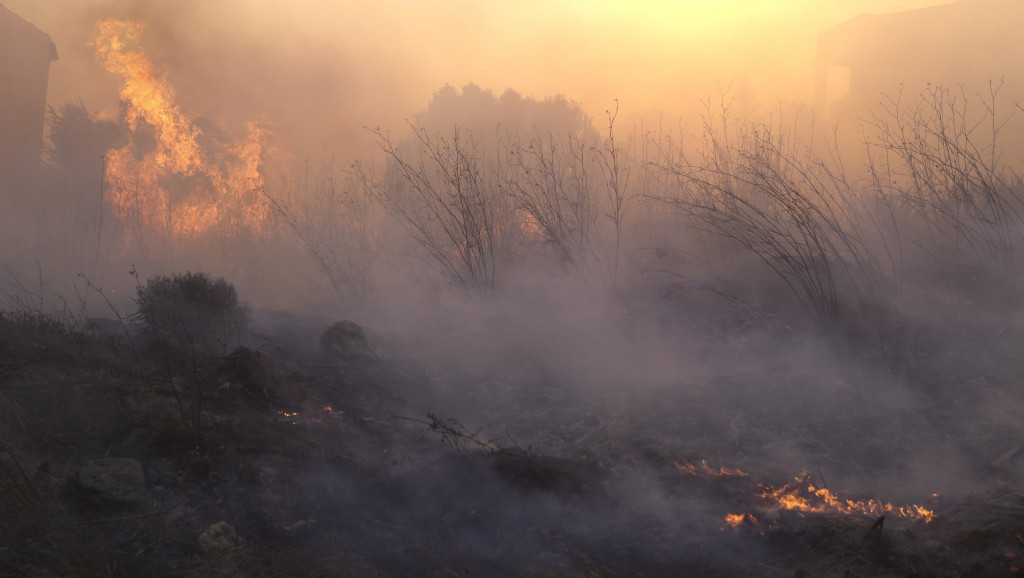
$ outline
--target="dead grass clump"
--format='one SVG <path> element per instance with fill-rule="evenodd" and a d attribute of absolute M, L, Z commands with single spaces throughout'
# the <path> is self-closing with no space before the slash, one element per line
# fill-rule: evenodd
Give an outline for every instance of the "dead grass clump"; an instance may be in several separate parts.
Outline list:
<path fill-rule="evenodd" d="M 192 561 L 189 575 L 198 578 L 218 578 L 232 576 L 248 576 L 262 578 L 282 578 L 296 576 L 303 576 L 313 578 L 347 578 L 358 575 L 377 575 L 375 571 L 357 575 L 347 569 L 348 565 L 343 563 L 335 564 L 319 559 L 304 550 L 261 544 L 248 546 L 244 545 L 225 550 L 217 550 L 206 553 Z"/>
<path fill-rule="evenodd" d="M 85 337 L 69 330 L 63 321 L 53 316 L 27 311 L 0 311 L 0 359 L 4 359 L 0 366 L 10 364 L 17 365 L 40 360 L 52 363 L 74 363 L 79 357 L 75 354 Z"/>

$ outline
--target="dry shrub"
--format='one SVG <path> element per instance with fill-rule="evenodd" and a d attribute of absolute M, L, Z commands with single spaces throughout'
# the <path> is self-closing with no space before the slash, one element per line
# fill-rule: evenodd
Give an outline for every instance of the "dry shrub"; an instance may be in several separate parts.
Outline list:
<path fill-rule="evenodd" d="M 665 169 L 678 180 L 678 195 L 652 197 L 691 218 L 694 226 L 732 242 L 762 261 L 786 285 L 820 324 L 837 322 L 847 301 L 886 293 L 894 282 L 886 274 L 892 269 L 889 242 L 872 212 L 870 200 L 862 198 L 845 174 L 841 163 L 830 163 L 808 151 L 801 151 L 791 135 L 786 134 L 781 125 L 752 123 L 735 130 L 716 129 L 709 116 L 705 123 L 705 147 L 696 163 L 683 157 Z"/>
<path fill-rule="evenodd" d="M 247 304 L 239 301 L 235 287 L 222 278 L 215 279 L 204 273 L 187 273 L 171 276 L 156 276 L 138 287 L 136 300 L 139 309 L 134 318 L 148 333 L 152 343 L 178 352 L 222 355 L 236 344 L 251 320 L 251 311 Z"/>
<path fill-rule="evenodd" d="M 344 356 L 359 355 L 373 355 L 373 351 L 368 342 L 363 328 L 352 321 L 343 320 L 335 323 L 322 333 L 319 340 L 321 348 L 325 353 Z"/>
<path fill-rule="evenodd" d="M 170 277 L 157 276 L 138 286 L 136 301 L 140 309 L 132 318 L 147 332 L 153 354 L 160 359 L 168 373 L 184 424 L 191 429 L 195 446 L 200 444 L 203 400 L 200 376 L 200 366 L 211 357 L 225 355 L 231 346 L 237 345 L 251 318 L 251 309 L 243 302 L 239 302 L 235 288 L 222 278 L 213 279 L 208 274 L 187 272 Z"/>

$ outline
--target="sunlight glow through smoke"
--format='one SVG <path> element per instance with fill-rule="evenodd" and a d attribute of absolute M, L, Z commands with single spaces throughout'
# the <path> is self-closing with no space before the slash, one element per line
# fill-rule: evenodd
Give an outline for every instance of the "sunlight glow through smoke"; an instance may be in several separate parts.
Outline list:
<path fill-rule="evenodd" d="M 508 88 L 538 98 L 559 94 L 579 102 L 598 123 L 616 99 L 629 114 L 661 112 L 684 115 L 699 114 L 702 100 L 731 85 L 766 107 L 812 101 L 818 33 L 859 14 L 906 10 L 945 2 L 938 0 L 862 0 L 834 3 L 806 0 L 525 0 L 515 3 L 468 0 L 354 0 L 342 3 L 300 0 L 285 4 L 268 0 L 224 0 L 217 2 L 146 3 L 134 0 L 83 0 L 72 5 L 56 0 L 7 0 L 4 4 L 52 35 L 61 55 L 52 68 L 49 99 L 54 107 L 80 96 L 90 108 L 101 109 L 117 98 L 116 84 L 93 60 L 87 33 L 98 19 L 113 18 L 144 21 L 150 29 L 147 48 L 169 71 L 182 105 L 203 117 L 237 116 L 236 123 L 263 114 L 304 133 L 313 152 L 323 147 L 361 149 L 370 146 L 362 126 L 399 126 L 445 84 L 460 87 L 471 82 L 500 94 Z M 307 110 L 317 110 L 320 121 L 309 124 Z M 338 117 L 324 123 L 324 113 Z"/>

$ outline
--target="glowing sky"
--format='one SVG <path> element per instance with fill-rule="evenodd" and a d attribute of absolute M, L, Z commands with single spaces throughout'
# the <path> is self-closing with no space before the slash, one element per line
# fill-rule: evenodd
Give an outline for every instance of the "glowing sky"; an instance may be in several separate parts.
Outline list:
<path fill-rule="evenodd" d="M 812 73 L 818 32 L 860 13 L 893 11 L 943 3 L 935 0 L 852 0 L 832 3 L 819 0 L 478 0 L 184 0 L 173 2 L 130 0 L 5 0 L 3 4 L 53 36 L 62 59 L 51 68 L 51 105 L 79 96 L 94 110 L 116 103 L 115 81 L 97 65 L 89 45 L 97 18 L 133 18 L 147 22 L 155 61 L 166 68 L 184 104 L 208 115 L 261 112 L 297 123 L 300 111 L 335 109 L 338 139 L 367 125 L 398 123 L 425 106 L 435 90 L 447 83 L 460 87 L 470 81 L 499 93 L 509 87 L 536 98 L 559 93 L 582 103 L 586 110 L 597 117 L 618 98 L 625 109 L 636 112 L 657 109 L 680 112 L 725 85 L 734 85 L 761 102 L 810 101 L 813 89 Z"/>

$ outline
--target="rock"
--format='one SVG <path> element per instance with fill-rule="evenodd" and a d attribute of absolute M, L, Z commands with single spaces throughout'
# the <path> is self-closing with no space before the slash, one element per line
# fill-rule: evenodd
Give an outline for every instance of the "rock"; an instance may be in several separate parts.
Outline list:
<path fill-rule="evenodd" d="M 168 536 L 181 543 L 187 543 L 194 535 L 194 529 L 191 524 L 196 517 L 196 513 L 182 505 L 176 505 L 168 514 L 164 520 L 162 527 Z"/>
<path fill-rule="evenodd" d="M 102 458 L 85 462 L 78 470 L 68 477 L 65 487 L 65 496 L 80 505 L 104 508 L 112 508 L 141 505 L 146 499 L 145 477 L 141 463 L 135 459 L 125 458 Z"/>
<path fill-rule="evenodd" d="M 160 397 L 154 396 L 149 401 L 145 410 L 144 422 L 145 434 L 151 437 L 156 451 L 187 447 L 194 444 L 194 433 L 178 401 L 170 397 Z M 141 455 L 131 453 L 131 448 L 119 449 L 129 455 Z"/>
<path fill-rule="evenodd" d="M 199 546 L 202 552 L 207 553 L 229 550 L 236 548 L 242 545 L 243 541 L 237 534 L 234 526 L 225 521 L 220 521 L 206 528 L 199 536 Z"/>
<path fill-rule="evenodd" d="M 343 356 L 356 356 L 361 355 L 376 356 L 369 345 L 362 327 L 352 321 L 344 320 L 334 323 L 320 335 L 320 346 L 325 353 Z"/>
<path fill-rule="evenodd" d="M 224 382 L 241 384 L 245 392 L 259 397 L 266 398 L 275 385 L 277 378 L 277 370 L 273 358 L 263 352 L 243 346 L 239 346 L 225 360 L 218 373 L 219 381 Z"/>

